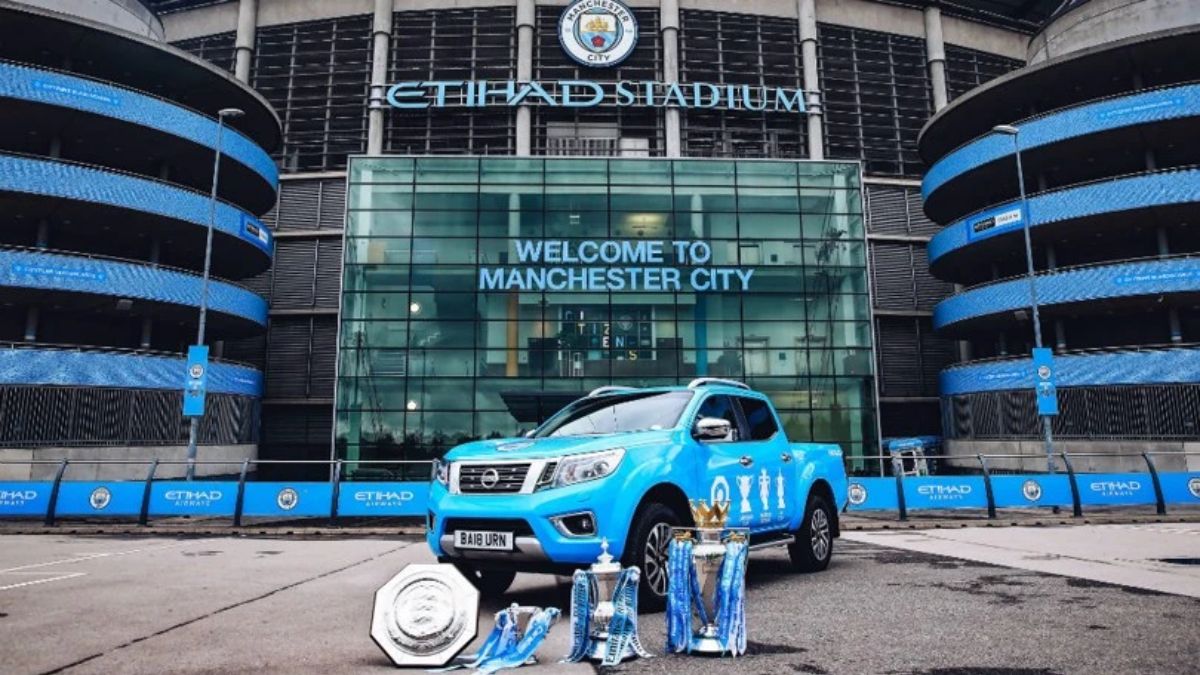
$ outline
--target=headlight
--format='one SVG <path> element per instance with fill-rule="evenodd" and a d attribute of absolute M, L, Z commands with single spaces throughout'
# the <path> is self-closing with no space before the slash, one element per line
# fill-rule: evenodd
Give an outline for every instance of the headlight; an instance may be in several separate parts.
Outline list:
<path fill-rule="evenodd" d="M 602 478 L 612 474 L 617 468 L 625 455 L 625 451 L 622 447 L 617 449 L 577 456 L 569 456 L 559 460 L 558 467 L 549 487 L 556 487 L 565 486 Z"/>
<path fill-rule="evenodd" d="M 439 458 L 433 461 L 432 473 L 433 480 L 448 487 L 450 463 Z"/>

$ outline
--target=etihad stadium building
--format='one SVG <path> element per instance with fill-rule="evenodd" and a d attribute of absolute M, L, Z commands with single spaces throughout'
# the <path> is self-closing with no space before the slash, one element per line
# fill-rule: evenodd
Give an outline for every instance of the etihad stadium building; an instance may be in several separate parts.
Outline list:
<path fill-rule="evenodd" d="M 255 383 L 227 392 L 238 408 L 234 435 L 205 437 L 266 459 L 428 459 L 463 439 L 511 434 L 532 425 L 581 392 L 606 384 L 672 384 L 702 375 L 738 378 L 773 396 L 793 440 L 838 441 L 850 455 L 876 454 L 882 437 L 941 434 L 939 373 L 968 353 L 954 335 L 936 333 L 934 309 L 959 280 L 930 276 L 927 244 L 940 228 L 924 214 L 918 136 L 929 118 L 973 89 L 1025 65 L 1028 43 L 1059 3 L 1054 0 L 869 1 L 865 0 L 584 0 L 580 2 L 520 0 L 118 1 L 106 16 L 57 15 L 73 3 L 0 3 L 10 15 L 50 17 L 69 29 L 155 46 L 154 53 L 94 50 L 86 59 L 13 50 L 13 22 L 0 24 L 5 61 L 103 81 L 212 115 L 223 106 L 247 110 L 231 127 L 246 142 L 222 164 L 222 200 L 270 244 L 260 247 L 230 229 L 228 248 L 215 250 L 214 276 L 236 280 L 215 335 L 222 357 Z M 116 271 L 27 292 L 6 281 L 9 353 L 67 347 L 80 353 L 181 359 L 195 324 L 187 304 L 101 287 Z M 95 453 L 181 444 L 178 418 L 169 438 L 144 434 L 140 409 L 84 405 L 83 399 L 148 395 L 122 377 L 74 383 L 29 368 L 3 372 L 4 403 L 29 396 L 67 425 L 33 434 L 0 422 L 0 449 L 64 448 Z M 81 162 L 203 192 L 209 185 L 184 150 L 181 129 L 155 130 L 143 140 L 118 141 L 102 115 L 90 112 L 70 122 L 93 152 L 56 154 L 50 141 L 2 148 L 8 161 Z M 134 257 L 103 234 L 39 244 L 38 228 L 26 226 L 8 254 L 131 256 L 162 275 L 167 264 L 194 273 L 203 259 L 190 243 Z M 179 171 L 123 163 L 135 141 L 183 163 Z M 179 218 L 153 210 L 150 201 L 125 207 L 149 232 Z M 177 385 L 153 380 L 164 415 L 177 413 Z M 131 139 L 161 119 L 122 120 Z M 63 306 L 58 296 L 92 301 L 87 314 Z M 199 69 L 222 89 L 181 73 Z M 147 343 L 139 330 L 147 315 L 154 325 Z M 145 80 L 126 80 L 123 70 L 145 70 Z M 139 331 L 105 331 L 127 319 Z M 32 311 L 39 330 L 25 331 Z"/>

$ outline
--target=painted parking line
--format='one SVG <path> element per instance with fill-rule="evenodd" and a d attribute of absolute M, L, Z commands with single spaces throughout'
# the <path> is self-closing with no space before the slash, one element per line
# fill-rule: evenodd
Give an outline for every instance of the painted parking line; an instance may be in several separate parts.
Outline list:
<path fill-rule="evenodd" d="M 0 586 L 0 591 L 4 591 L 58 581 L 85 576 L 87 573 L 80 572 L 43 578 Z"/>
<path fill-rule="evenodd" d="M 81 556 L 38 563 L 34 563 L 0 570 L 0 574 L 8 573 L 51 566 L 81 562 L 105 558 L 123 556 L 138 553 L 165 549 L 176 548 L 200 542 L 201 540 L 190 540 L 181 542 L 174 542 L 166 545 L 143 547 L 121 551 L 95 553 Z"/>

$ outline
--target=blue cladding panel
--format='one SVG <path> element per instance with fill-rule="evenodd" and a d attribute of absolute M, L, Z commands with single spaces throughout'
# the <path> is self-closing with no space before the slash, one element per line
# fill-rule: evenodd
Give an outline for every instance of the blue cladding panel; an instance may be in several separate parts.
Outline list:
<path fill-rule="evenodd" d="M 151 487 L 151 495 L 149 505 L 149 514 L 155 516 L 201 515 L 212 516 L 231 516 L 235 513 L 238 484 L 232 481 L 217 482 L 199 481 L 169 481 L 154 483 Z"/>
<path fill-rule="evenodd" d="M 87 112 L 129 122 L 177 136 L 212 150 L 216 147 L 217 122 L 190 110 L 157 98 L 83 78 L 55 72 L 39 70 L 7 63 L 0 63 L 0 97 L 43 103 Z M 234 129 L 226 127 L 222 134 L 222 153 L 259 174 L 273 190 L 278 188 L 278 170 L 270 157 L 263 149 Z"/>
<path fill-rule="evenodd" d="M 56 515 L 95 516 L 136 516 L 140 514 L 145 485 L 144 481 L 128 482 L 115 482 L 65 481 L 61 483 L 56 510 Z"/>
<path fill-rule="evenodd" d="M 1181 258 L 1099 266 L 1039 275 L 1037 279 L 1038 302 L 1043 306 L 1105 299 L 1195 291 L 1200 290 L 1200 258 Z M 933 326 L 940 329 L 964 320 L 1007 313 L 1028 307 L 1030 302 L 1028 279 L 1024 277 L 973 288 L 946 299 L 934 307 Z"/>
<path fill-rule="evenodd" d="M 1030 197 L 1028 207 L 1030 227 L 1034 228 L 1057 222 L 1104 214 L 1169 205 L 1186 204 L 1200 201 L 1200 169 L 1169 170 L 1120 178 L 1060 189 Z M 953 222 L 932 238 L 928 247 L 929 261 L 933 263 L 943 256 L 979 240 L 1020 229 L 1021 223 L 1017 221 L 975 232 L 979 223 L 996 214 L 1016 209 L 1019 201 L 1011 201 L 984 210 Z"/>
<path fill-rule="evenodd" d="M 1077 474 L 1081 502 L 1084 506 L 1091 505 L 1116 505 L 1155 504 L 1156 498 L 1151 478 L 1148 474 L 1124 473 L 1120 474 Z"/>
<path fill-rule="evenodd" d="M 0 516 L 41 516 L 46 514 L 52 489 L 52 483 L 48 481 L 8 481 L 0 483 Z"/>
<path fill-rule="evenodd" d="M 1160 482 L 1164 496 L 1164 500 L 1168 503 L 1195 504 L 1200 504 L 1200 472 L 1167 472 L 1159 474 Z"/>
<path fill-rule="evenodd" d="M 254 482 L 245 484 L 243 515 L 248 516 L 317 517 L 327 517 L 331 516 L 332 496 L 332 485 L 327 483 Z"/>
<path fill-rule="evenodd" d="M 1022 152 L 1090 134 L 1142 124 L 1200 116 L 1200 85 L 1191 84 L 1118 97 L 1080 105 L 1016 123 L 1020 130 L 1019 140 Z M 1012 158 L 1014 144 L 1011 136 L 990 132 L 984 136 L 972 141 L 949 153 L 934 164 L 923 179 L 922 195 L 925 199 L 954 179 L 976 168 L 994 161 L 1007 158 L 1015 164 Z"/>
<path fill-rule="evenodd" d="M 200 303 L 202 280 L 200 276 L 154 267 L 149 265 L 18 250 L 0 250 L 0 286 L 55 290 L 140 299 L 197 307 Z M 210 310 L 243 318 L 265 327 L 267 315 L 267 303 L 263 298 L 243 288 L 225 282 L 210 280 L 208 304 Z"/>
<path fill-rule="evenodd" d="M 185 364 L 185 359 L 113 352 L 56 350 L 52 349 L 23 349 L 0 349 L 0 384 L 29 384 L 59 386 L 86 386 L 124 388 L 168 389 L 182 392 Z M 208 375 L 208 393 L 223 393 L 259 397 L 262 392 L 262 373 L 251 368 L 225 363 L 210 363 Z"/>
<path fill-rule="evenodd" d="M 1100 353 L 1056 356 L 1057 387 L 1100 385 L 1188 383 L 1200 382 L 1200 349 L 1182 349 L 1173 349 Z M 939 384 L 941 395 L 946 396 L 978 392 L 1023 389 L 1032 389 L 1034 377 L 1032 364 L 1029 359 L 1015 359 L 952 367 L 940 373 Z"/>
<path fill-rule="evenodd" d="M 896 482 L 894 478 L 862 478 L 854 477 L 849 479 L 848 488 L 848 493 L 850 500 L 847 507 L 849 511 L 878 510 L 898 510 L 898 502 L 896 488 Z"/>
<path fill-rule="evenodd" d="M 1015 507 L 1058 506 L 1069 506 L 1073 504 L 1069 476 L 1064 474 L 1054 475 L 996 475 L 991 478 L 994 500 L 997 508 Z"/>
<path fill-rule="evenodd" d="M 958 477 L 942 476 L 940 477 L 912 477 L 903 479 L 906 508 L 915 510 L 931 509 L 977 508 L 982 509 L 987 507 L 986 489 L 982 476 L 964 476 Z"/>
<path fill-rule="evenodd" d="M 0 154 L 0 191 L 24 193 L 100 204 L 154 214 L 204 227 L 209 224 L 210 196 L 152 180 L 69 163 Z M 268 229 L 249 213 L 220 201 L 216 211 L 215 229 L 252 245 L 269 257 L 272 253 L 272 239 Z"/>
<path fill-rule="evenodd" d="M 338 516 L 424 516 L 427 510 L 429 486 L 427 482 L 382 482 L 378 483 L 341 483 L 338 501 Z"/>

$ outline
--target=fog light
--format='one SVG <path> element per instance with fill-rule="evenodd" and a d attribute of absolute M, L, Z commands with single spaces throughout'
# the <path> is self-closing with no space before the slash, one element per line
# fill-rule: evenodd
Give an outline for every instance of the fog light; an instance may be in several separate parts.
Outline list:
<path fill-rule="evenodd" d="M 588 537 L 596 534 L 596 525 L 594 516 L 592 512 L 588 511 L 554 517 L 552 521 L 559 532 L 569 537 Z"/>

